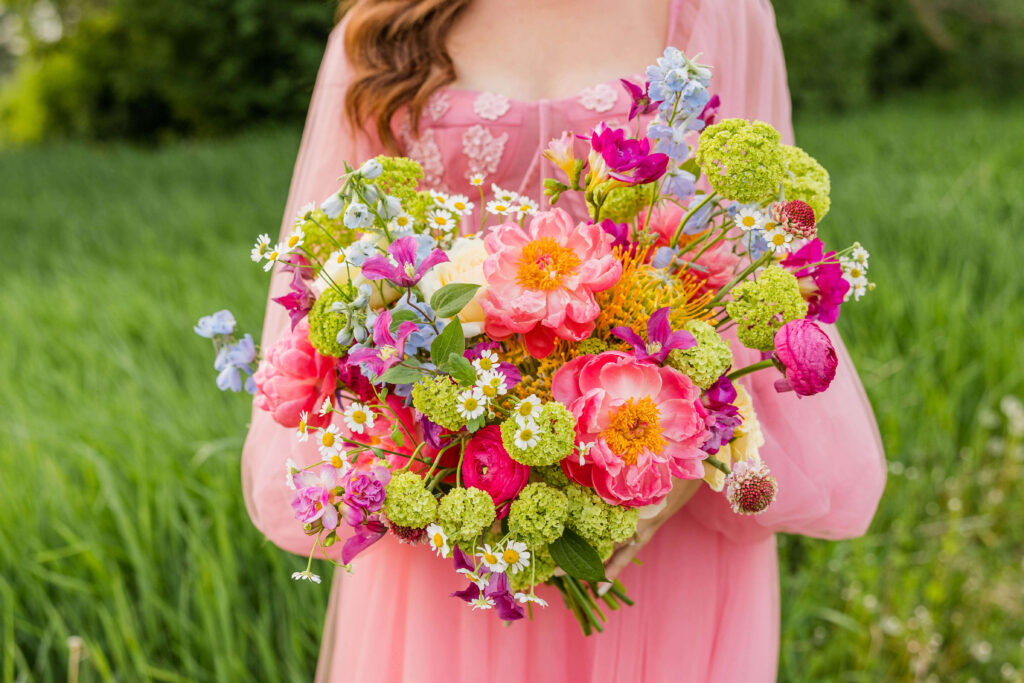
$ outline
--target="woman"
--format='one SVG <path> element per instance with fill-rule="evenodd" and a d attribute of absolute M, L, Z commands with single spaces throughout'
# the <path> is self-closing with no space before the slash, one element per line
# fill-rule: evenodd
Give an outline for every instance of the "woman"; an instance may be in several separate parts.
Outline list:
<path fill-rule="evenodd" d="M 778 479 L 779 497 L 767 512 L 752 518 L 732 514 L 723 496 L 695 486 L 677 486 L 666 509 L 639 529 L 637 543 L 614 555 L 608 571 L 620 574 L 637 606 L 613 614 L 604 634 L 585 639 L 571 613 L 556 604 L 509 628 L 475 613 L 447 593 L 462 587 L 449 565 L 421 548 L 382 542 L 360 557 L 353 575 L 336 573 L 320 663 L 321 680 L 388 681 L 478 680 L 637 681 L 767 681 L 775 678 L 779 632 L 779 594 L 775 531 L 837 539 L 859 535 L 867 528 L 884 484 L 884 461 L 874 419 L 855 370 L 834 330 L 829 330 L 841 359 L 838 375 L 828 393 L 798 403 L 794 394 L 776 394 L 769 372 L 743 379 L 754 399 L 766 441 L 760 452 Z M 386 150 L 398 150 L 423 164 L 428 185 L 471 195 L 468 175 L 483 172 L 489 182 L 541 199 L 541 178 L 554 174 L 538 152 L 564 129 L 584 133 L 600 120 L 625 121 L 629 103 L 616 78 L 640 73 L 669 44 L 714 66 L 713 91 L 721 95 L 721 115 L 766 120 L 792 142 L 789 99 L 781 49 L 769 0 L 516 0 L 358 0 L 332 34 L 316 86 L 285 214 L 285 230 L 301 205 L 327 196 L 336 187 L 344 159 L 354 163 Z M 277 545 L 294 553 L 308 553 L 309 541 L 292 517 L 282 466 L 288 456 L 303 464 L 319 458 L 257 409 L 243 457 L 244 485 L 252 521 Z M 263 340 L 271 344 L 287 327 L 282 308 L 268 307 Z M 287 279 L 278 275 L 271 286 L 272 297 L 282 293 Z M 751 362 L 752 351 L 737 349 L 739 367 Z M 558 601 L 557 592 L 540 592 L 550 602 Z M 627 563 L 634 553 L 644 566 Z"/>

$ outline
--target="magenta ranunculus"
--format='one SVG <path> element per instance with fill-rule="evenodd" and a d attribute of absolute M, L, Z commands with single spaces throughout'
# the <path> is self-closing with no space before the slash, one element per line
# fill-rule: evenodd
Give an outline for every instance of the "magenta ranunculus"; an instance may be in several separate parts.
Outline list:
<path fill-rule="evenodd" d="M 827 334 L 816 323 L 803 319 L 786 322 L 775 335 L 776 358 L 785 366 L 785 379 L 778 380 L 774 385 L 779 392 L 792 390 L 801 396 L 809 396 L 825 391 L 834 379 L 838 362 L 836 352 Z"/>
<path fill-rule="evenodd" d="M 781 265 L 791 271 L 798 280 L 801 292 L 809 304 L 807 319 L 824 323 L 834 323 L 837 319 L 850 284 L 843 276 L 843 271 L 834 251 L 824 253 L 824 243 L 817 238 L 808 242 L 798 251 L 787 256 Z"/>
<path fill-rule="evenodd" d="M 638 507 L 659 503 L 671 490 L 672 478 L 695 479 L 703 477 L 702 460 L 708 455 L 700 449 L 707 437 L 706 412 L 700 401 L 700 391 L 689 378 L 675 369 L 637 360 L 634 355 L 618 351 L 609 351 L 599 354 L 578 357 L 558 370 L 552 380 L 553 398 L 569 407 L 577 421 L 577 437 L 580 442 L 591 444 L 582 459 L 572 456 L 562 461 L 562 468 L 570 479 L 592 488 L 609 504 Z"/>
<path fill-rule="evenodd" d="M 336 359 L 320 355 L 308 341 L 308 320 L 304 319 L 268 349 L 254 376 L 259 393 L 254 400 L 256 406 L 271 413 L 274 420 L 288 428 L 298 427 L 300 421 L 300 414 L 304 411 L 308 413 L 307 424 L 322 427 L 330 422 L 330 415 L 320 416 L 318 410 L 325 398 L 334 395 L 337 381 Z"/>
<path fill-rule="evenodd" d="M 480 430 L 467 442 L 462 467 L 462 481 L 468 487 L 475 487 L 487 492 L 498 506 L 515 497 L 525 487 L 529 478 L 530 468 L 511 459 L 503 446 L 500 428 L 493 424 Z"/>

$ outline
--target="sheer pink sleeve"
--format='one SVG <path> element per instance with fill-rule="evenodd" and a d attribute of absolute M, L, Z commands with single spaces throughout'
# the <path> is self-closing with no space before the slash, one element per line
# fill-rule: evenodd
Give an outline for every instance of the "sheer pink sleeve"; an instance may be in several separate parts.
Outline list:
<path fill-rule="evenodd" d="M 310 202 L 321 203 L 338 185 L 338 178 L 344 171 L 344 161 L 357 164 L 371 153 L 365 135 L 355 138 L 344 117 L 344 98 L 350 76 L 343 45 L 344 24 L 335 28 L 330 37 L 314 89 L 290 188 L 281 233 L 289 231 L 300 208 Z M 310 553 L 312 543 L 293 516 L 290 504 L 292 492 L 285 483 L 286 462 L 289 457 L 301 466 L 318 461 L 320 457 L 313 443 L 299 444 L 294 429 L 283 428 L 273 420 L 269 413 L 255 408 L 242 456 L 242 481 L 247 509 L 255 526 L 279 547 L 303 555 Z M 261 340 L 263 347 L 271 345 L 290 327 L 284 308 L 269 300 Z M 270 284 L 270 298 L 285 294 L 290 275 L 275 273 Z"/>
<path fill-rule="evenodd" d="M 873 413 L 851 360 L 834 326 L 825 326 L 840 356 L 836 380 L 825 393 L 799 400 L 794 393 L 778 394 L 772 385 L 779 373 L 765 370 L 741 380 L 750 390 L 766 441 L 760 453 L 778 480 L 778 498 L 766 512 L 750 518 L 732 514 L 723 496 L 704 488 L 685 509 L 703 523 L 736 539 L 764 537 L 769 532 L 780 531 L 833 539 L 858 536 L 868 528 L 885 484 L 885 457 Z M 735 0 L 713 4 L 720 16 L 702 21 L 705 40 L 713 27 L 717 27 L 721 56 L 709 50 L 722 100 L 722 117 L 737 116 L 766 121 L 780 130 L 786 142 L 793 142 L 790 102 L 782 50 L 771 5 L 767 0 Z M 758 354 L 735 343 L 736 368 L 758 361 Z M 856 315 L 855 304 L 843 314 Z"/>

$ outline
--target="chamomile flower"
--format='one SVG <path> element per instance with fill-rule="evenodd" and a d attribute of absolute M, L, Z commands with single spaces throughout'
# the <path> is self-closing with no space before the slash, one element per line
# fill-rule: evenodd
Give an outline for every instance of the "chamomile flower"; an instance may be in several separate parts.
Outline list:
<path fill-rule="evenodd" d="M 496 199 L 486 204 L 486 211 L 493 215 L 502 216 L 506 216 L 513 212 L 512 203 Z"/>
<path fill-rule="evenodd" d="M 497 371 L 492 370 L 479 372 L 477 377 L 476 386 L 488 401 L 492 400 L 507 393 L 506 379 L 504 374 Z"/>
<path fill-rule="evenodd" d="M 324 400 L 318 412 L 319 415 L 322 416 L 327 414 L 333 410 L 333 406 L 330 396 L 324 398 Z"/>
<path fill-rule="evenodd" d="M 539 605 L 541 607 L 547 607 L 548 603 L 534 594 L 519 592 L 514 595 L 514 599 L 521 604 L 532 603 Z"/>
<path fill-rule="evenodd" d="M 308 411 L 301 411 L 300 416 L 300 420 L 297 431 L 298 442 L 306 442 L 309 436 Z"/>
<path fill-rule="evenodd" d="M 426 534 L 428 543 L 438 556 L 444 558 L 448 557 L 451 550 L 448 543 L 448 539 L 440 525 L 433 523 L 426 527 Z"/>
<path fill-rule="evenodd" d="M 488 584 L 488 580 L 483 578 L 476 572 L 469 569 L 463 568 L 457 570 L 457 573 L 463 574 L 465 576 L 480 589 L 486 588 Z"/>
<path fill-rule="evenodd" d="M 534 395 L 530 395 L 524 399 L 515 407 L 514 412 L 515 419 L 518 425 L 523 426 L 528 423 L 533 423 L 539 412 L 541 405 L 540 399 Z"/>
<path fill-rule="evenodd" d="M 251 260 L 257 263 L 262 260 L 267 251 L 270 249 L 270 238 L 268 234 L 261 234 L 258 237 L 256 242 L 251 251 Z"/>
<path fill-rule="evenodd" d="M 480 548 L 478 548 L 477 552 L 486 568 L 493 573 L 499 573 L 504 572 L 508 565 L 504 560 L 502 556 L 502 552 L 500 548 L 492 548 L 489 544 L 485 544 Z"/>
<path fill-rule="evenodd" d="M 850 260 L 854 261 L 860 264 L 867 269 L 869 257 L 869 253 L 859 242 L 855 242 L 850 254 Z"/>
<path fill-rule="evenodd" d="M 746 207 L 739 210 L 736 216 L 736 223 L 744 232 L 748 232 L 752 230 L 763 229 L 765 225 L 765 215 L 755 208 L 750 207 Z"/>
<path fill-rule="evenodd" d="M 491 598 L 486 596 L 481 593 L 479 597 L 470 601 L 469 604 L 472 606 L 473 610 L 480 609 L 484 610 L 493 608 L 496 602 Z"/>
<path fill-rule="evenodd" d="M 296 223 L 301 223 L 310 219 L 313 213 L 317 210 L 317 206 L 315 202 L 310 202 L 300 208 L 300 209 L 296 217 Z"/>
<path fill-rule="evenodd" d="M 445 209 L 438 209 L 431 212 L 428 218 L 427 223 L 431 228 L 447 232 L 454 230 L 457 227 L 458 221 L 451 212 Z"/>
<path fill-rule="evenodd" d="M 405 234 L 412 231 L 414 224 L 413 218 L 408 214 L 403 211 L 389 221 L 388 225 L 389 229 L 392 233 Z"/>
<path fill-rule="evenodd" d="M 842 259 L 841 264 L 843 271 L 843 277 L 854 287 L 860 285 L 867 287 L 867 268 L 861 263 L 852 259 Z"/>
<path fill-rule="evenodd" d="M 288 253 L 284 244 L 280 243 L 274 247 L 267 250 L 265 254 L 266 262 L 263 267 L 264 272 L 269 272 L 277 262 L 283 258 Z"/>
<path fill-rule="evenodd" d="M 793 242 L 793 235 L 783 229 L 778 225 L 774 225 L 770 230 L 765 230 L 764 235 L 765 239 L 775 252 L 790 252 Z"/>
<path fill-rule="evenodd" d="M 301 227 L 296 226 L 286 239 L 284 243 L 289 254 L 297 249 L 298 249 L 304 244 L 305 234 Z"/>
<path fill-rule="evenodd" d="M 514 574 L 527 568 L 530 557 L 530 553 L 526 544 L 520 541 L 512 541 L 510 540 L 506 546 L 502 553 L 502 559 L 511 571 Z"/>
<path fill-rule="evenodd" d="M 429 194 L 432 201 L 437 205 L 444 206 L 449 199 L 449 195 L 443 192 L 437 191 L 431 191 Z"/>
<path fill-rule="evenodd" d="M 294 475 L 301 471 L 301 469 L 293 459 L 289 458 L 286 461 L 286 476 L 285 483 L 292 491 L 297 489 L 294 479 Z"/>
<path fill-rule="evenodd" d="M 479 358 L 473 361 L 472 364 L 476 370 L 483 372 L 490 371 L 496 368 L 499 363 L 499 356 L 493 351 L 488 350 L 482 352 Z"/>
<path fill-rule="evenodd" d="M 321 454 L 323 461 L 330 462 L 334 456 L 339 454 L 342 442 L 339 438 L 339 428 L 335 425 L 331 424 L 320 432 L 320 441 L 318 448 Z"/>
<path fill-rule="evenodd" d="M 491 190 L 495 200 L 498 200 L 510 204 L 514 203 L 518 198 L 518 194 L 510 190 L 503 189 L 492 183 Z"/>
<path fill-rule="evenodd" d="M 485 176 L 480 173 L 473 173 L 469 178 L 470 185 L 476 187 L 482 187 L 485 182 Z"/>
<path fill-rule="evenodd" d="M 539 429 L 536 423 L 532 418 L 524 422 L 518 422 L 514 437 L 514 443 L 515 447 L 521 450 L 529 450 L 535 447 L 539 444 Z"/>
<path fill-rule="evenodd" d="M 855 301 L 859 301 L 861 297 L 867 293 L 869 286 L 865 284 L 857 284 L 852 286 L 847 295 L 847 301 L 851 296 Z"/>
<path fill-rule="evenodd" d="M 359 434 L 363 434 L 365 430 L 374 427 L 375 415 L 371 408 L 365 404 L 357 402 L 353 402 L 344 410 L 343 417 L 349 429 L 353 432 Z"/>
<path fill-rule="evenodd" d="M 539 207 L 537 203 L 528 198 L 519 196 L 513 204 L 513 207 L 519 219 L 536 213 Z"/>
<path fill-rule="evenodd" d="M 459 392 L 456 408 L 459 415 L 467 420 L 472 420 L 480 417 L 483 413 L 487 402 L 482 391 L 476 387 Z"/>
<path fill-rule="evenodd" d="M 299 572 L 293 572 L 292 577 L 293 580 L 307 580 L 319 584 L 321 583 L 321 578 L 307 569 L 303 571 Z"/>
<path fill-rule="evenodd" d="M 451 195 L 444 203 L 444 207 L 455 214 L 461 216 L 468 215 L 473 209 L 475 205 L 471 202 L 467 196 L 463 195 Z"/>

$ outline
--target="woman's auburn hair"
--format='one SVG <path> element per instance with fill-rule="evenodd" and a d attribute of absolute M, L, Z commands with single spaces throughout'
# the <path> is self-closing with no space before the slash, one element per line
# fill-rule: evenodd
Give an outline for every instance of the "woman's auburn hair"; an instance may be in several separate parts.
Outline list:
<path fill-rule="evenodd" d="M 354 129 L 367 131 L 371 121 L 381 142 L 389 152 L 399 153 L 399 144 L 392 127 L 393 118 L 404 106 L 408 106 L 412 130 L 417 135 L 420 116 L 429 97 L 438 89 L 455 80 L 455 68 L 446 46 L 448 35 L 457 17 L 472 0 L 342 0 L 338 9 L 338 18 L 345 16 L 347 20 L 344 36 L 345 51 L 354 74 L 345 96 L 345 113 Z"/>

